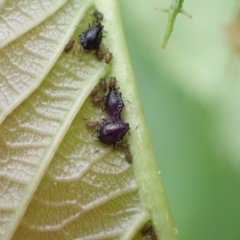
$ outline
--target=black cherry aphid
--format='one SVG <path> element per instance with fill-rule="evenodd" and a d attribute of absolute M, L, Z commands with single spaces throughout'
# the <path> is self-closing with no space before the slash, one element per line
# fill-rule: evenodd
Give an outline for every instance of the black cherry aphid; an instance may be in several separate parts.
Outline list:
<path fill-rule="evenodd" d="M 110 80 L 109 85 L 109 91 L 106 97 L 105 106 L 104 110 L 105 110 L 108 115 L 112 117 L 116 120 L 121 120 L 121 113 L 124 106 L 124 103 L 122 99 L 121 94 L 116 88 L 116 78 L 112 77 Z"/>
<path fill-rule="evenodd" d="M 103 121 L 99 126 L 97 130 L 97 136 L 100 142 L 101 142 L 108 145 L 114 145 L 118 142 L 122 140 L 125 135 L 129 130 L 130 128 L 128 123 L 125 123 L 121 121 L 109 120 L 103 120 Z"/>
<path fill-rule="evenodd" d="M 93 14 L 96 18 L 96 19 L 100 21 L 103 20 L 103 14 L 100 12 L 96 10 L 96 12 L 95 10 Z"/>
<path fill-rule="evenodd" d="M 79 35 L 82 47 L 86 50 L 96 50 L 99 48 L 102 38 L 102 31 L 104 26 L 100 23 L 96 23 L 94 26 L 90 27 L 84 31 Z"/>
<path fill-rule="evenodd" d="M 64 52 L 68 53 L 73 47 L 75 43 L 75 41 L 73 40 L 69 40 L 69 42 L 65 45 L 64 50 Z"/>

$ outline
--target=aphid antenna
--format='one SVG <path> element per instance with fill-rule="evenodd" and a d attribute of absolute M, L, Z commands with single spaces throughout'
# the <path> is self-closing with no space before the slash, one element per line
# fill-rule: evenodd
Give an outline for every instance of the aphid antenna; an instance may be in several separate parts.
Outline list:
<path fill-rule="evenodd" d="M 137 130 L 139 126 L 140 125 L 137 125 L 134 130 Z"/>
<path fill-rule="evenodd" d="M 132 103 L 126 98 L 122 92 L 121 93 L 122 98 L 128 102 L 130 104 Z"/>

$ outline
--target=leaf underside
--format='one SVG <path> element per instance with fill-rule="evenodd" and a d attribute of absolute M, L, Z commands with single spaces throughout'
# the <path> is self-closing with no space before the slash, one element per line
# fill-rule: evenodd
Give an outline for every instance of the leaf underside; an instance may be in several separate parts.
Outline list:
<path fill-rule="evenodd" d="M 94 21 L 93 12 L 96 8 L 91 0 L 69 0 L 64 5 L 64 1 L 49 2 L 50 6 L 42 4 L 44 9 L 34 21 L 28 13 L 29 23 L 15 29 L 11 27 L 12 31 L 8 36 L 0 36 L 0 65 L 1 69 L 0 100 L 0 154 L 0 239 L 134 239 L 142 239 L 141 228 L 151 219 L 158 234 L 161 229 L 171 229 L 170 232 L 174 232 L 173 226 L 166 221 L 166 227 L 158 227 L 157 217 L 153 215 L 155 203 L 149 204 L 151 198 L 148 193 L 142 193 L 138 178 L 146 179 L 142 185 L 148 188 L 152 180 L 148 176 L 140 173 L 141 177 L 137 178 L 138 166 L 148 166 L 151 175 L 160 181 L 156 164 L 138 101 L 134 98 L 136 90 L 128 63 L 121 54 L 113 40 L 116 36 L 105 31 L 103 41 L 113 52 L 114 59 L 110 65 L 96 59 L 94 52 L 85 52 L 79 57 L 74 54 L 74 49 L 68 53 L 63 52 L 64 47 L 70 38 L 78 42 L 78 35 Z M 108 79 L 113 75 L 117 77 L 117 83 L 123 93 L 124 102 L 123 119 L 131 124 L 131 136 L 126 137 L 133 155 L 134 165 L 129 164 L 126 160 L 124 151 L 98 142 L 93 130 L 86 129 L 87 121 L 99 121 L 109 118 L 101 108 L 93 106 L 89 94 L 103 76 Z M 163 197 L 154 201 L 161 207 L 158 216 L 163 211 L 167 220 L 171 218 L 167 206 L 163 207 L 166 198 L 159 182 L 151 188 Z M 110 28 L 114 23 L 114 18 L 108 23 L 107 10 L 100 8 L 109 1 L 100 0 L 97 7 L 106 17 L 102 24 Z M 16 0 L 16 12 L 19 11 L 19 15 L 24 13 Z M 151 160 L 148 163 L 137 164 L 138 159 Z M 2 12 L 6 11 L 8 2 L 1 4 Z M 26 1 L 30 10 L 35 3 Z M 2 19 L 0 29 L 6 27 Z M 165 237 L 161 239 L 177 239 Z M 135 117 L 139 113 L 137 122 Z M 146 199 L 144 204 L 144 194 Z"/>

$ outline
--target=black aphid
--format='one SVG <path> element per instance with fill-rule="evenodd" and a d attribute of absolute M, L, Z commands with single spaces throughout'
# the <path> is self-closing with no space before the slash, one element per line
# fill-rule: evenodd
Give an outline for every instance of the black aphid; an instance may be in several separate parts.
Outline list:
<path fill-rule="evenodd" d="M 97 24 L 89 28 L 79 35 L 82 46 L 85 50 L 94 50 L 98 49 L 102 39 L 102 30 L 104 26 L 99 23 L 97 23 Z"/>
<path fill-rule="evenodd" d="M 121 93 L 116 89 L 115 85 L 116 83 L 116 79 L 111 77 L 109 87 L 109 91 L 106 97 L 105 105 L 105 109 L 108 115 L 112 117 L 116 120 L 121 120 L 121 112 L 124 106 L 124 103 L 121 96 Z"/>
<path fill-rule="evenodd" d="M 121 121 L 111 120 L 103 120 L 103 121 L 99 126 L 97 130 L 97 136 L 100 142 L 110 145 L 114 145 L 118 142 L 122 140 L 125 135 L 129 130 L 130 128 L 128 123 L 125 123 Z"/>

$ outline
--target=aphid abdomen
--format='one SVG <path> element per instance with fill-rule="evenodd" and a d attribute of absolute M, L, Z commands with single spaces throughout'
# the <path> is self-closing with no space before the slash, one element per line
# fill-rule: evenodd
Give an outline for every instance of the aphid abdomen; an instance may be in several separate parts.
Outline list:
<path fill-rule="evenodd" d="M 109 120 L 104 120 L 99 126 L 97 132 L 97 136 L 100 142 L 110 145 L 115 145 L 118 141 L 122 140 L 125 135 L 129 130 L 130 128 L 128 123 L 125 123 L 121 121 Z"/>

